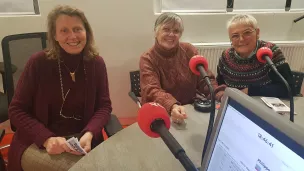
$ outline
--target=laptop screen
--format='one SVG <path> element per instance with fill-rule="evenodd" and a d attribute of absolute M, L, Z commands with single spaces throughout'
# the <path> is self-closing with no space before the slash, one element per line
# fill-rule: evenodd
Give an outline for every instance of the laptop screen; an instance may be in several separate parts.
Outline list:
<path fill-rule="evenodd" d="M 208 165 L 208 171 L 304 171 L 304 148 L 293 140 L 271 125 L 232 99 L 229 99 L 226 109 L 223 113 L 224 114 L 215 142 Z"/>

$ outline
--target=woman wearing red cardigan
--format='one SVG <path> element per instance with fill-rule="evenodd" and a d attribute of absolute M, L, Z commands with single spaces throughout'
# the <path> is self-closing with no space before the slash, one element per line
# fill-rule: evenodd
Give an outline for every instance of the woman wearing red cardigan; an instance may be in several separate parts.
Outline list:
<path fill-rule="evenodd" d="M 107 73 L 105 64 L 102 58 L 98 54 L 94 47 L 94 40 L 92 30 L 83 12 L 77 9 L 67 6 L 58 6 L 48 14 L 48 37 L 50 49 L 39 52 L 31 56 L 24 69 L 23 73 L 18 82 L 15 93 L 9 108 L 9 113 L 10 121 L 17 129 L 14 135 L 9 152 L 9 160 L 8 169 L 13 171 L 26 170 L 67 170 L 76 162 L 81 158 L 81 154 L 73 151 L 66 145 L 67 137 L 77 136 L 82 147 L 87 152 L 103 141 L 101 131 L 108 121 L 112 110 L 109 94 Z"/>
<path fill-rule="evenodd" d="M 181 17 L 174 13 L 168 12 L 160 15 L 156 20 L 154 29 L 155 33 L 155 45 L 151 48 L 140 57 L 140 85 L 141 89 L 142 103 L 152 102 L 156 102 L 164 106 L 174 122 L 180 123 L 187 118 L 185 109 L 182 105 L 193 103 L 193 99 L 196 95 L 197 90 L 206 96 L 209 96 L 209 90 L 205 81 L 192 73 L 190 70 L 188 65 L 191 57 L 198 55 L 197 49 L 191 44 L 179 41 L 184 30 L 183 23 Z M 225 86 L 218 86 L 213 73 L 209 69 L 207 73 L 210 79 L 215 92 L 215 99 L 220 100 L 224 92 Z"/>

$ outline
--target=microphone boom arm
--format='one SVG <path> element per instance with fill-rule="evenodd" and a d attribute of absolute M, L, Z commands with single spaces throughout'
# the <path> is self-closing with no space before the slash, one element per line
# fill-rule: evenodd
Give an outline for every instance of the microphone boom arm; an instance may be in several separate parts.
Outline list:
<path fill-rule="evenodd" d="M 155 120 L 151 125 L 151 130 L 159 134 L 164 142 L 170 150 L 175 157 L 177 159 L 178 159 L 183 166 L 187 171 L 197 171 L 197 169 L 189 158 L 186 154 L 184 150 L 181 146 L 176 140 L 173 136 L 164 125 L 165 125 L 164 121 L 161 119 L 157 119 L 159 120 Z"/>
<path fill-rule="evenodd" d="M 203 164 L 203 160 L 206 152 L 211 135 L 213 127 L 215 116 L 215 97 L 214 90 L 211 84 L 209 77 L 204 68 L 205 67 L 197 67 L 200 73 L 203 77 L 207 84 L 210 92 L 211 102 L 211 109 L 209 121 L 207 132 L 204 145 L 202 156 L 201 162 L 201 166 Z M 197 66 L 201 66 L 203 65 L 199 65 Z"/>
<path fill-rule="evenodd" d="M 283 83 L 287 89 L 290 100 L 290 121 L 293 122 L 294 122 L 294 101 L 292 92 L 290 87 L 288 83 L 281 74 L 280 74 L 270 58 L 269 57 L 265 57 L 265 59 L 270 66 L 273 71 L 280 77 L 280 79 Z"/>

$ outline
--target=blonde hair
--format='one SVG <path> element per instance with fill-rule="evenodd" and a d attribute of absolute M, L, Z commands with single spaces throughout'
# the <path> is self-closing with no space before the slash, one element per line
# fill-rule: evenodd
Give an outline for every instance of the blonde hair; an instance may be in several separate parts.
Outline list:
<path fill-rule="evenodd" d="M 99 55 L 95 47 L 94 42 L 93 32 L 91 27 L 87 19 L 82 11 L 76 8 L 66 5 L 59 5 L 54 8 L 48 15 L 47 20 L 47 31 L 48 31 L 47 35 L 48 39 L 49 47 L 46 51 L 47 57 L 50 59 L 56 59 L 59 57 L 60 53 L 60 47 L 59 43 L 55 40 L 56 30 L 56 22 L 57 18 L 61 15 L 75 16 L 80 18 L 82 20 L 84 27 L 86 31 L 86 35 L 87 41 L 85 46 L 83 50 L 85 59 L 91 59 Z"/>
<path fill-rule="evenodd" d="M 170 12 L 167 12 L 163 13 L 156 19 L 154 27 L 154 31 L 157 32 L 158 32 L 160 27 L 165 24 L 169 24 L 172 23 L 177 24 L 175 23 L 179 24 L 180 28 L 180 32 L 183 33 L 184 29 L 182 18 L 178 15 L 174 13 Z"/>
<path fill-rule="evenodd" d="M 234 16 L 227 22 L 227 29 L 229 29 L 232 25 L 237 24 L 241 24 L 250 25 L 255 29 L 257 29 L 258 25 L 257 27 L 257 21 L 252 15 L 244 14 L 238 14 Z"/>

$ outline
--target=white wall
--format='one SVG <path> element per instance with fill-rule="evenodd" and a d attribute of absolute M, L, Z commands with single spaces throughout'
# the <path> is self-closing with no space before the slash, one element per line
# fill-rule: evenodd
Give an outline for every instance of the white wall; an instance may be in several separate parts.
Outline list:
<path fill-rule="evenodd" d="M 129 75 L 129 71 L 138 69 L 139 58 L 142 53 L 152 46 L 154 41 L 153 34 L 153 29 L 154 21 L 157 17 L 154 13 L 153 4 L 152 0 L 147 1 L 141 0 L 130 0 L 126 1 L 116 0 L 107 1 L 95 0 L 40 0 L 40 6 L 41 16 L 24 16 L 0 17 L 1 28 L 0 33 L 0 39 L 7 35 L 12 34 L 41 31 L 46 31 L 46 17 L 48 13 L 55 5 L 64 3 L 78 7 L 84 11 L 93 28 L 96 42 L 101 54 L 104 58 L 107 65 L 110 85 L 110 92 L 113 105 L 113 112 L 120 117 L 131 117 L 137 115 L 137 107 L 130 99 L 127 94 L 130 89 Z M 218 42 L 229 41 L 225 27 L 226 22 L 232 15 L 230 14 L 206 14 L 202 15 L 183 15 L 185 30 L 182 40 L 194 43 L 203 42 Z M 260 26 L 262 39 L 269 40 L 304 40 L 304 20 L 293 25 L 293 19 L 304 14 L 302 13 L 292 13 L 270 14 L 255 14 Z"/>

